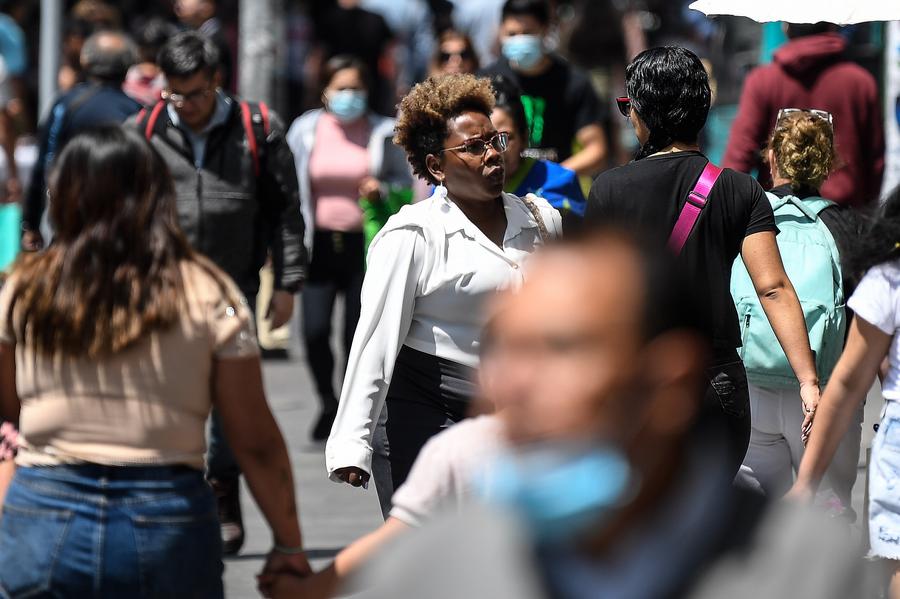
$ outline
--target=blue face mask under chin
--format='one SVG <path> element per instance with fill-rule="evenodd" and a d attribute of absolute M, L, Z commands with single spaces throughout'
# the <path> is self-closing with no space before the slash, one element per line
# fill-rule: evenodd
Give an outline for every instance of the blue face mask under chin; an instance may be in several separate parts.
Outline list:
<path fill-rule="evenodd" d="M 587 529 L 601 524 L 630 498 L 634 490 L 634 482 L 629 462 L 621 451 L 611 446 L 574 447 L 553 445 L 547 445 L 502 456 L 496 460 L 483 479 L 476 483 L 483 497 L 491 504 L 514 509 L 526 522 L 534 538 L 540 543 L 556 544 L 572 541 Z"/>
<path fill-rule="evenodd" d="M 358 90 L 343 90 L 329 93 L 327 97 L 327 103 L 328 109 L 336 118 L 342 122 L 350 122 L 359 118 L 366 112 L 367 106 L 367 92 Z"/>
<path fill-rule="evenodd" d="M 503 55 L 516 67 L 528 70 L 536 66 L 544 56 L 543 39 L 538 35 L 521 34 L 506 38 L 502 43 L 501 50 Z"/>

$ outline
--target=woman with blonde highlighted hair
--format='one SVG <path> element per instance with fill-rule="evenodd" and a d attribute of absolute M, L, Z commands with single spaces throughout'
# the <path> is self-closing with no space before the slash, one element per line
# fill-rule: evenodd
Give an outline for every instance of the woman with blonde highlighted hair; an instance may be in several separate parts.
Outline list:
<path fill-rule="evenodd" d="M 843 304 L 855 288 L 856 278 L 845 265 L 860 224 L 852 211 L 820 197 L 819 188 L 837 165 L 832 114 L 821 110 L 787 108 L 781 110 L 769 143 L 763 154 L 773 173 L 774 187 L 768 193 L 780 231 L 777 238 L 785 268 L 794 285 L 803 308 L 811 345 L 816 354 L 817 371 L 824 388 L 844 346 L 847 318 Z M 804 452 L 804 447 L 815 413 L 804 410 L 795 382 L 778 371 L 780 363 L 754 317 L 755 307 L 746 295 L 746 270 L 738 259 L 733 272 L 732 291 L 742 323 L 743 343 L 742 354 L 747 368 L 752 419 L 750 444 L 744 464 L 769 496 L 777 498 L 789 491 Z M 850 511 L 851 493 L 857 472 L 862 413 L 859 409 L 855 423 L 845 435 L 827 474 L 820 499 L 833 512 Z"/>

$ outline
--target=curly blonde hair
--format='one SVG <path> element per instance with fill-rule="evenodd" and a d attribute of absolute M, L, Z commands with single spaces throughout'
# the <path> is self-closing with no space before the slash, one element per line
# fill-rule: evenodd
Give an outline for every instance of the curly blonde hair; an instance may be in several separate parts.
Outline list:
<path fill-rule="evenodd" d="M 834 167 L 836 160 L 833 129 L 831 124 L 824 119 L 807 112 L 797 112 L 786 115 L 779 121 L 766 150 L 772 150 L 778 171 L 782 177 L 790 180 L 792 188 L 797 189 L 806 188 L 819 189 Z"/>
<path fill-rule="evenodd" d="M 438 182 L 427 169 L 426 158 L 429 154 L 439 154 L 449 133 L 448 121 L 467 111 L 480 113 L 489 117 L 494 107 L 494 94 L 489 80 L 466 74 L 452 74 L 431 77 L 416 85 L 401 101 L 395 131 L 394 142 L 403 148 L 415 174 L 433 184 Z"/>

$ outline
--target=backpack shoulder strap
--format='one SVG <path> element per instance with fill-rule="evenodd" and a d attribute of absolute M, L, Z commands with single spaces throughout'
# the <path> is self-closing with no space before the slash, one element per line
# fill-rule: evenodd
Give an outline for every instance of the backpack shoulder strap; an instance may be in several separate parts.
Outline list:
<path fill-rule="evenodd" d="M 793 195 L 789 195 L 784 197 L 784 204 L 790 203 L 794 206 L 808 218 L 814 222 L 819 220 L 819 214 L 825 209 L 835 204 L 823 198 L 817 197 L 812 197 L 801 199 Z"/>
<path fill-rule="evenodd" d="M 149 141 L 152 139 L 156 124 L 161 112 L 165 105 L 165 101 L 158 101 L 150 111 L 148 116 L 147 108 L 143 108 L 139 113 L 137 119 L 137 123 L 143 133 L 145 138 Z"/>
<path fill-rule="evenodd" d="M 704 208 L 708 202 L 708 197 L 712 189 L 722 172 L 722 169 L 712 163 L 708 162 L 693 189 L 689 192 L 687 200 L 678 218 L 669 238 L 668 247 L 676 256 L 680 255 L 687 240 L 695 226 Z"/>
<path fill-rule="evenodd" d="M 240 103 L 241 113 L 241 117 L 244 129 L 254 166 L 254 173 L 258 177 L 261 171 L 260 166 L 260 149 L 264 144 L 270 132 L 270 119 L 269 110 L 267 106 L 264 102 L 260 102 L 254 107 L 248 102 L 243 99 Z"/>

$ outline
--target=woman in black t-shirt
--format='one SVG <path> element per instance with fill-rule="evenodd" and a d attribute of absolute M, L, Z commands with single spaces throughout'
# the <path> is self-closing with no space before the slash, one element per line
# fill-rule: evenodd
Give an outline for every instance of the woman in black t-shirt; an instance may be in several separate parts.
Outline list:
<path fill-rule="evenodd" d="M 708 312 L 714 325 L 713 354 L 705 399 L 719 408 L 733 449 L 729 461 L 737 473 L 747 449 L 750 435 L 750 416 L 746 374 L 736 349 L 741 345 L 738 319 L 730 293 L 731 266 L 739 253 L 743 258 L 767 316 L 799 380 L 804 413 L 804 428 L 808 430 L 819 399 L 818 379 L 803 316 L 794 288 L 784 271 L 775 238 L 777 230 L 770 205 L 758 183 L 749 176 L 725 169 L 709 193 L 708 201 L 677 260 L 685 276 L 701 290 L 706 302 L 696 308 Z M 707 118 L 711 97 L 707 73 L 697 56 L 682 47 L 669 47 L 649 49 L 636 57 L 626 70 L 626 89 L 629 97 L 617 99 L 621 113 L 629 118 L 642 145 L 634 162 L 601 174 L 593 184 L 588 200 L 586 222 L 600 225 L 619 224 L 632 228 L 638 227 L 662 243 L 666 241 L 708 161 L 696 143 Z"/>

